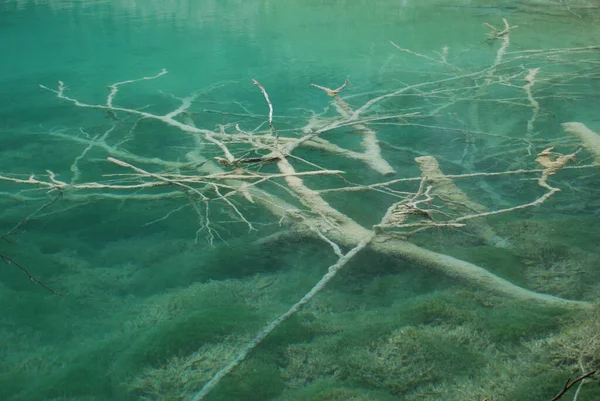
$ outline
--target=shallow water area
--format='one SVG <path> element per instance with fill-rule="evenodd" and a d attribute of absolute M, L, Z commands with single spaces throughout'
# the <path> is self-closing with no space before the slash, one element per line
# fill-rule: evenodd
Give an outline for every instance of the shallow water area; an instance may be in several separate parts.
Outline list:
<path fill-rule="evenodd" d="M 249 354 L 201 397 L 207 400 L 551 400 L 567 380 L 599 368 L 600 217 L 600 5 L 587 0 L 439 1 L 98 0 L 0 0 L 0 263 L 0 399 L 10 401 L 191 400 L 243 350 Z M 593 375 L 571 389 L 565 399 L 600 399 L 599 379 Z M 301 307 L 270 331 L 269 324 L 287 312 L 328 273 L 332 265 L 341 269 Z M 252 339 L 269 330 L 257 345 Z"/>

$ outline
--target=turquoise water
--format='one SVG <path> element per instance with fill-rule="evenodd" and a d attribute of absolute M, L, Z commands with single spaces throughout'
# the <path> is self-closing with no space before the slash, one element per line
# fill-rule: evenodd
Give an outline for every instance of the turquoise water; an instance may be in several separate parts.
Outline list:
<path fill-rule="evenodd" d="M 164 0 L 48 1 L 3 0 L 0 4 L 0 234 L 0 375 L 0 400 L 190 400 L 260 332 L 302 298 L 340 258 L 369 233 L 378 234 L 314 298 L 271 332 L 204 397 L 209 400 L 551 400 L 566 382 L 600 367 L 599 250 L 600 238 L 600 150 L 565 130 L 560 124 L 574 121 L 600 133 L 600 8 L 592 1 L 267 1 Z M 327 172 L 303 177 L 303 183 L 281 177 L 284 162 L 248 163 L 273 151 L 276 130 L 279 149 L 310 132 L 309 126 L 341 123 L 283 158 L 298 172 Z M 423 174 L 414 158 L 434 155 L 444 173 L 461 177 L 423 181 L 423 193 L 416 197 Z M 569 390 L 564 399 L 600 400 L 599 380 L 591 378 Z M 554 169 L 543 188 L 536 155 L 552 146 Z M 191 182 L 189 178 L 227 172 L 237 175 L 226 180 Z M 349 192 L 342 189 L 406 178 L 415 179 Z M 384 216 L 396 202 L 408 225 Z M 189 107 L 171 120 L 163 118 L 193 94 Z M 335 88 L 349 82 L 335 99 L 310 84 Z M 239 189 L 248 174 L 263 174 L 264 181 Z M 273 131 L 269 127 L 269 105 L 253 78 L 263 86 L 273 107 Z M 237 163 L 218 164 L 228 148 Z M 465 220 L 461 217 L 503 210 L 486 218 Z M 377 146 L 365 149 L 369 132 L 375 134 Z M 110 109 L 106 99 L 115 83 L 117 91 Z M 475 270 L 450 269 L 468 262 Z M 564 166 L 558 158 L 577 152 Z M 364 105 L 356 121 L 347 119 Z M 129 164 L 117 165 L 108 156 Z"/>

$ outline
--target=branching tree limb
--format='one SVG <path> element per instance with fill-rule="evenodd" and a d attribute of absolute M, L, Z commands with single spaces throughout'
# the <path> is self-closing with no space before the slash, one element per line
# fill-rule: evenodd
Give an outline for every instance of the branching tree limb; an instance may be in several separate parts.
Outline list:
<path fill-rule="evenodd" d="M 295 124 L 293 129 L 277 131 L 274 126 L 274 108 L 266 88 L 254 80 L 268 106 L 268 131 L 247 127 L 238 121 L 212 128 L 198 128 L 191 115 L 200 91 L 180 99 L 178 108 L 159 114 L 116 105 L 117 95 L 122 86 L 158 79 L 168 73 L 164 69 L 156 75 L 114 83 L 102 104 L 87 103 L 69 95 L 67 86 L 60 80 L 56 89 L 41 86 L 71 106 L 108 112 L 122 120 L 129 118 L 153 120 L 180 131 L 189 142 L 187 152 L 175 161 L 133 154 L 123 147 L 132 138 L 113 127 L 91 138 L 82 128 L 79 134 L 53 133 L 54 137 L 85 148 L 71 166 L 72 180 L 59 179 L 60 175 L 48 170 L 44 179 L 38 173 L 26 177 L 0 173 L 0 180 L 43 193 L 59 191 L 65 201 L 92 201 L 99 198 L 139 200 L 183 198 L 199 219 L 196 240 L 202 232 L 210 244 L 221 236 L 213 217 L 217 213 L 228 213 L 239 224 L 251 231 L 256 230 L 251 211 L 258 206 L 268 211 L 287 233 L 323 241 L 339 259 L 318 283 L 284 314 L 269 324 L 230 362 L 223 367 L 194 397 L 194 401 L 202 399 L 270 333 L 312 299 L 360 250 L 367 249 L 438 271 L 477 288 L 510 298 L 551 307 L 587 310 L 591 303 L 538 293 L 516 285 L 475 264 L 419 246 L 411 241 L 414 235 L 426 230 L 459 229 L 472 234 L 493 246 L 510 247 L 509 243 L 494 230 L 486 217 L 538 207 L 561 190 L 549 181 L 564 169 L 597 169 L 599 162 L 585 165 L 572 165 L 578 152 L 564 154 L 551 151 L 556 144 L 531 138 L 541 107 L 538 92 L 548 82 L 569 82 L 576 79 L 576 73 L 564 76 L 544 72 L 544 66 L 561 63 L 561 56 L 592 57 L 600 46 L 509 52 L 511 25 L 503 19 L 504 28 L 488 25 L 490 42 L 500 41 L 500 46 L 492 63 L 479 69 L 462 70 L 449 62 L 450 52 L 446 47 L 437 59 L 394 46 L 404 53 L 436 62 L 436 66 L 450 69 L 452 74 L 382 93 L 355 94 L 342 98 L 341 92 L 349 89 L 349 81 L 336 89 L 314 84 L 332 98 L 336 116 L 313 115 L 304 125 Z M 300 157 L 296 150 L 301 147 L 364 163 L 372 170 L 385 176 L 395 174 L 398 167 L 387 161 L 378 137 L 383 126 L 400 132 L 407 127 L 422 129 L 434 127 L 418 120 L 439 117 L 443 111 L 461 102 L 469 102 L 472 124 L 478 126 L 478 105 L 483 102 L 525 110 L 531 116 L 524 132 L 509 136 L 451 126 L 448 131 L 467 142 L 457 165 L 466 167 L 463 174 L 446 174 L 440 165 L 444 160 L 424 151 L 415 161 L 422 175 L 372 183 L 353 183 L 341 169 L 319 167 L 317 158 Z M 525 175 L 537 175 L 531 187 L 542 193 L 525 202 L 502 207 L 484 205 L 454 181 L 492 177 L 509 179 Z M 368 191 L 394 197 L 383 210 L 377 210 L 377 224 L 359 224 L 360 216 L 346 215 L 329 194 L 347 192 L 348 197 L 358 191 Z M 474 160 L 490 156 L 475 145 L 478 140 L 483 149 L 504 146 L 498 153 L 507 158 L 518 152 L 522 153 L 525 166 L 497 171 L 476 171 Z M 92 148 L 107 153 L 102 161 L 124 171 L 88 181 L 79 167 Z M 565 130 L 574 133 L 591 153 L 595 153 L 597 138 L 582 123 L 564 124 Z M 350 132 L 361 135 L 360 152 L 347 146 L 339 137 Z M 384 106 L 399 99 L 424 103 L 406 110 Z M 491 89 L 497 86 L 513 89 L 515 94 L 494 99 Z M 11 195 L 30 200 L 43 199 L 44 195 L 34 196 L 17 192 Z M 317 178 L 329 177 L 328 186 L 316 184 Z M 531 166 L 536 161 L 542 167 Z"/>

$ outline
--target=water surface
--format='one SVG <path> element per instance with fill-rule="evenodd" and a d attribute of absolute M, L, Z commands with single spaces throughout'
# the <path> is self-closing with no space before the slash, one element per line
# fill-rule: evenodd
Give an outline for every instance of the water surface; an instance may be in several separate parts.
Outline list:
<path fill-rule="evenodd" d="M 66 95 L 88 104 L 105 105 L 109 84 L 166 74 L 120 86 L 114 105 L 161 116 L 177 108 L 180 99 L 195 92 L 199 95 L 179 121 L 209 130 L 268 132 L 268 106 L 253 78 L 264 86 L 274 107 L 274 125 L 283 137 L 298 137 L 311 117 L 338 118 L 332 99 L 310 84 L 335 88 L 349 81 L 341 96 L 354 110 L 373 98 L 411 85 L 464 77 L 410 91 L 378 103 L 366 113 L 369 118 L 420 112 L 418 121 L 397 117 L 368 125 L 378 133 L 382 155 L 396 171 L 395 179 L 420 176 L 414 157 L 433 155 L 447 175 L 537 169 L 536 154 L 553 145 L 561 155 L 577 151 L 582 144 L 559 125 L 574 120 L 599 133 L 600 51 L 600 11 L 593 2 L 491 1 L 303 1 L 129 0 L 81 1 L 3 0 L 0 11 L 0 175 L 9 179 L 0 181 L 0 233 L 11 233 L 0 242 L 0 309 L 0 398 L 7 400 L 188 400 L 260 330 L 301 298 L 337 259 L 329 243 L 296 235 L 272 243 L 256 241 L 285 230 L 286 221 L 255 202 L 232 196 L 232 204 L 211 202 L 212 230 L 206 230 L 181 187 L 160 187 L 142 191 L 76 190 L 13 182 L 30 176 L 48 182 L 120 184 L 128 170 L 105 161 L 108 156 L 120 158 L 154 173 L 199 173 L 172 167 L 194 152 L 212 160 L 223 155 L 220 149 L 155 119 L 139 119 L 130 113 L 80 107 L 55 95 L 61 81 Z M 598 307 L 582 312 L 522 302 L 416 263 L 365 249 L 307 307 L 279 327 L 206 398 L 218 400 L 549 400 L 561 389 L 565 379 L 598 367 L 600 348 L 596 341 Z M 476 264 L 521 287 L 567 299 L 597 302 L 600 285 L 598 266 L 600 176 L 590 149 L 582 149 L 572 163 L 548 181 L 561 191 L 539 206 L 490 217 L 487 222 L 508 247 L 486 241 L 469 229 L 441 227 L 409 238 L 417 245 Z M 492 211 L 527 204 L 545 194 L 534 175 L 501 175 L 456 182 L 472 200 Z M 301 172 L 320 167 L 345 171 L 344 177 L 306 178 L 307 186 L 318 189 L 382 182 L 388 179 L 362 162 L 320 149 L 300 148 L 291 163 Z M 380 191 L 333 194 L 324 197 L 333 207 L 370 229 L 402 195 L 418 190 L 418 180 Z M 325 139 L 356 152 L 362 149 L 356 126 L 337 130 Z M 304 209 L 279 180 L 263 189 Z M 440 196 L 429 217 L 443 220 L 456 211 Z M 489 40 L 490 26 L 504 29 L 504 17 L 511 28 L 506 50 L 499 57 L 504 35 Z M 533 89 L 537 110 L 525 90 L 527 72 L 540 67 Z M 583 385 L 580 400 L 600 398 L 596 383 Z M 257 156 L 240 143 L 230 145 L 236 157 Z M 118 155 L 90 143 L 93 138 L 121 151 Z M 273 164 L 248 168 L 265 173 L 277 172 Z M 249 231 L 238 210 L 257 228 Z"/>

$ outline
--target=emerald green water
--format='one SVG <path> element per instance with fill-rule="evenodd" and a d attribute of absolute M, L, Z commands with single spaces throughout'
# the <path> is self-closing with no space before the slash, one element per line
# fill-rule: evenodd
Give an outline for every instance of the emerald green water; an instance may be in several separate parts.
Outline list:
<path fill-rule="evenodd" d="M 547 181 L 560 190 L 542 204 L 488 217 L 486 223 L 509 248 L 485 239 L 471 227 L 439 227 L 408 237 L 415 245 L 474 264 L 524 289 L 590 304 L 582 311 L 520 300 L 432 266 L 375 249 L 363 250 L 304 308 L 279 326 L 205 398 L 212 400 L 551 400 L 566 381 L 600 367 L 600 228 L 600 171 L 592 149 L 562 129 L 561 123 L 577 121 L 600 133 L 600 47 L 600 11 L 593 1 L 268 1 L 164 0 L 48 1 L 2 0 L 0 8 L 0 219 L 0 267 L 0 399 L 14 401 L 189 400 L 261 330 L 305 295 L 337 259 L 330 245 L 302 229 L 278 241 L 259 241 L 287 229 L 288 222 L 254 196 L 253 203 L 240 196 L 210 202 L 211 230 L 206 230 L 190 203 L 204 207 L 198 192 L 214 197 L 214 189 L 200 184 L 192 195 L 173 185 L 141 190 L 53 188 L 48 174 L 71 185 L 98 182 L 113 186 L 150 179 L 128 176 L 133 170 L 107 162 L 109 155 L 155 174 L 199 174 L 198 166 L 183 165 L 194 152 L 211 161 L 224 156 L 221 149 L 154 118 L 139 119 L 132 113 L 82 107 L 56 97 L 59 80 L 69 89 L 64 94 L 83 103 L 105 105 L 110 84 L 168 73 L 159 77 L 120 86 L 114 105 L 162 116 L 177 108 L 182 97 L 199 94 L 179 120 L 209 130 L 268 132 L 268 105 L 252 78 L 264 85 L 274 108 L 274 125 L 282 138 L 299 138 L 311 117 L 338 118 L 333 99 L 310 84 L 335 88 L 350 80 L 340 96 L 355 110 L 372 98 L 412 85 L 425 85 L 376 103 L 362 117 L 380 120 L 364 123 L 377 132 L 382 156 L 397 173 L 387 178 L 362 161 L 321 149 L 299 147 L 289 161 L 299 171 L 314 171 L 315 166 L 344 171 L 344 181 L 337 176 L 304 177 L 307 188 L 327 189 L 421 176 L 414 157 L 434 155 L 446 175 L 539 169 L 535 155 L 550 147 L 563 156 L 579 150 L 574 160 Z M 455 179 L 462 192 L 490 212 L 534 202 L 547 191 L 537 184 L 538 173 Z M 419 179 L 373 191 L 328 193 L 322 196 L 331 206 L 371 231 L 402 193 L 418 191 Z M 296 198 L 280 177 L 258 187 L 302 210 L 305 219 L 324 219 Z M 353 125 L 323 135 L 330 143 L 360 153 L 360 127 Z M 486 22 L 501 29 L 505 17 L 512 27 L 504 62 L 486 74 L 498 55 L 503 37 L 486 42 Z M 473 213 L 453 209 L 453 203 L 441 196 L 432 201 L 430 219 L 438 221 Z M 589 379 L 579 388 L 578 401 L 600 399 L 599 379 Z M 524 90 L 528 70 L 540 68 L 532 91 L 540 110 L 535 111 Z M 267 173 L 279 173 L 274 163 L 223 169 Z M 257 157 L 240 142 L 229 145 L 235 157 Z M 531 50 L 568 49 L 536 56 Z M 114 152 L 89 143 L 103 139 Z M 25 183 L 31 175 L 49 185 Z M 440 62 L 446 45 L 448 65 Z M 574 399 L 576 385 L 563 399 Z M 256 228 L 250 231 L 238 212 Z M 415 111 L 418 117 L 397 117 Z M 413 53 L 399 51 L 391 42 Z"/>

